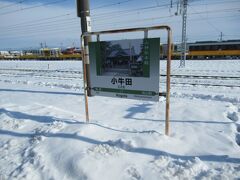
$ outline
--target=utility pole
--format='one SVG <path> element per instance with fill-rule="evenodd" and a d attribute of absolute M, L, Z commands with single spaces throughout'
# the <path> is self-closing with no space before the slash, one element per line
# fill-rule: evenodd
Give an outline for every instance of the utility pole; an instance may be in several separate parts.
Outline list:
<path fill-rule="evenodd" d="M 90 15 L 89 0 L 77 0 L 77 16 L 81 18 L 81 29 L 82 33 L 89 32 L 91 32 L 91 26 Z M 87 84 L 87 95 L 90 96 L 91 96 L 91 92 L 89 88 L 90 88 L 90 74 L 89 57 L 88 46 L 88 42 L 91 42 L 91 37 L 87 36 L 85 36 L 84 39 L 84 45 L 87 52 L 85 52 L 85 60 L 86 60 L 84 65 L 85 65 L 86 74 L 87 76 L 86 80 Z"/>
<path fill-rule="evenodd" d="M 223 38 L 223 34 L 224 33 L 220 32 L 220 42 L 222 42 Z"/>
<path fill-rule="evenodd" d="M 186 53 L 186 33 L 187 29 L 186 25 L 187 21 L 187 8 L 188 0 L 181 0 L 181 4 L 182 20 L 182 37 L 181 50 L 181 54 L 180 67 L 185 67 Z"/>

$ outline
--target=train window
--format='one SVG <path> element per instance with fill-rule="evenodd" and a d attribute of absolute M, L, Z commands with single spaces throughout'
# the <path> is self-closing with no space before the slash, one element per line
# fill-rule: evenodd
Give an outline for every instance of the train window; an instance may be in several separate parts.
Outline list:
<path fill-rule="evenodd" d="M 212 50 L 217 50 L 217 46 L 216 45 L 212 45 Z"/>
<path fill-rule="evenodd" d="M 204 51 L 208 48 L 207 47 L 206 45 L 204 46 L 205 45 L 201 46 L 201 50 Z"/>
<path fill-rule="evenodd" d="M 221 50 L 226 50 L 231 47 L 227 45 L 221 45 Z"/>
<path fill-rule="evenodd" d="M 221 50 L 221 46 L 220 45 L 216 45 L 216 50 Z"/>
<path fill-rule="evenodd" d="M 196 50 L 198 51 L 201 50 L 201 46 L 196 46 Z"/>
<path fill-rule="evenodd" d="M 228 45 L 227 51 L 228 50 L 232 50 L 236 49 L 236 45 Z"/>
<path fill-rule="evenodd" d="M 189 46 L 189 50 L 192 51 L 196 50 L 195 49 L 195 46 Z"/>
<path fill-rule="evenodd" d="M 210 45 L 206 45 L 204 50 L 209 50 L 210 49 Z"/>
<path fill-rule="evenodd" d="M 235 45 L 237 46 L 236 49 L 239 50 L 240 50 L 240 44 Z"/>
<path fill-rule="evenodd" d="M 197 51 L 200 50 L 200 46 L 195 46 L 195 50 Z"/>

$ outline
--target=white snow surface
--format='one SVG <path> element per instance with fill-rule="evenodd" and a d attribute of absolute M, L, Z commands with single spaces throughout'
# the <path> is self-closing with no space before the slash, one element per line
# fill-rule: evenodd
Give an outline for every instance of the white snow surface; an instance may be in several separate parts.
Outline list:
<path fill-rule="evenodd" d="M 172 74 L 210 76 L 239 77 L 234 79 L 201 79 L 201 85 L 192 85 L 198 83 L 200 79 L 185 79 L 172 78 L 171 96 L 170 135 L 165 136 L 165 98 L 161 97 L 159 102 L 152 102 L 104 97 L 89 97 L 90 122 L 85 124 L 85 117 L 81 62 L 75 61 L 0 61 L 0 180 L 11 179 L 26 179 L 30 180 L 47 179 L 83 179 L 125 180 L 196 179 L 240 179 L 240 88 L 240 60 L 220 60 L 218 61 L 187 61 L 185 68 L 179 68 L 179 61 L 172 61 Z M 166 61 L 160 61 L 160 72 L 165 74 Z M 161 78 L 160 91 L 164 91 L 165 78 Z M 223 86 L 212 86 L 208 84 L 218 84 Z M 190 84 L 177 84 L 183 81 Z M 225 82 L 230 86 L 224 86 Z"/>

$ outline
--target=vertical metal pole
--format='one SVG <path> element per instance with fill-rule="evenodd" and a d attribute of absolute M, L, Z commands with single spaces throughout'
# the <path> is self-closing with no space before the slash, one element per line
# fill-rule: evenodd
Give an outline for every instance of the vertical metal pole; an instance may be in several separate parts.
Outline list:
<path fill-rule="evenodd" d="M 220 42 L 222 42 L 223 38 L 223 33 L 221 31 L 220 36 Z"/>
<path fill-rule="evenodd" d="M 166 96 L 166 115 L 165 120 L 166 118 L 165 123 L 165 135 L 169 135 L 169 129 L 170 113 L 170 77 L 171 71 L 170 73 L 171 67 L 171 42 L 172 36 L 171 29 L 169 28 L 167 29 L 168 33 L 168 50 L 167 57 L 168 55 L 167 60 L 167 74 L 166 91 L 167 91 Z"/>
<path fill-rule="evenodd" d="M 100 36 L 101 35 L 97 34 L 97 42 L 101 41 L 100 40 Z"/>
<path fill-rule="evenodd" d="M 144 38 L 148 38 L 148 30 L 145 30 L 144 33 Z"/>
<path fill-rule="evenodd" d="M 91 32 L 91 26 L 90 15 L 89 0 L 77 0 L 77 14 L 81 19 L 81 29 L 83 35 L 86 32 Z M 85 64 L 84 64 L 86 72 L 87 91 L 87 95 L 90 96 L 91 96 L 90 85 L 90 70 L 89 63 L 88 46 L 88 42 L 91 42 L 91 37 L 89 36 L 84 36 L 84 48 L 86 53 L 85 56 Z"/>
<path fill-rule="evenodd" d="M 86 122 L 89 122 L 89 118 L 88 103 L 87 88 L 87 79 L 86 68 L 85 64 L 86 56 L 85 57 L 86 53 L 86 50 L 84 44 L 84 37 L 82 34 L 81 38 L 81 42 L 82 46 L 81 45 L 82 51 L 82 58 L 83 74 L 83 78 L 84 94 L 85 106 Z"/>
<path fill-rule="evenodd" d="M 188 0 L 182 0 L 182 39 L 181 50 L 181 54 L 180 67 L 185 67 L 186 53 L 186 30 L 187 14 L 187 4 Z"/>

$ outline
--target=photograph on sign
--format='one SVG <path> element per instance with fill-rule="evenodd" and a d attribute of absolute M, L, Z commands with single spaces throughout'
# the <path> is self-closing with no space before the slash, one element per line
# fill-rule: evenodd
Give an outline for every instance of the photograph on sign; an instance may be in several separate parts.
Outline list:
<path fill-rule="evenodd" d="M 123 76 L 140 77 L 144 77 L 144 56 L 148 53 L 148 49 L 146 49 L 147 52 L 144 54 L 145 49 L 143 48 L 147 48 L 145 44 L 144 46 L 144 41 L 145 40 L 141 39 L 140 40 L 130 41 L 121 41 L 105 42 L 101 42 L 101 67 L 100 65 L 101 71 L 100 69 L 101 74 L 99 75 L 114 76 Z"/>
<path fill-rule="evenodd" d="M 90 67 L 90 71 L 91 89 L 93 95 L 99 95 L 106 96 L 127 98 L 134 99 L 141 99 L 157 101 L 158 100 L 159 84 L 159 60 L 160 38 L 152 38 L 150 39 L 137 39 L 129 40 L 107 41 L 90 42 L 89 45 Z"/>

